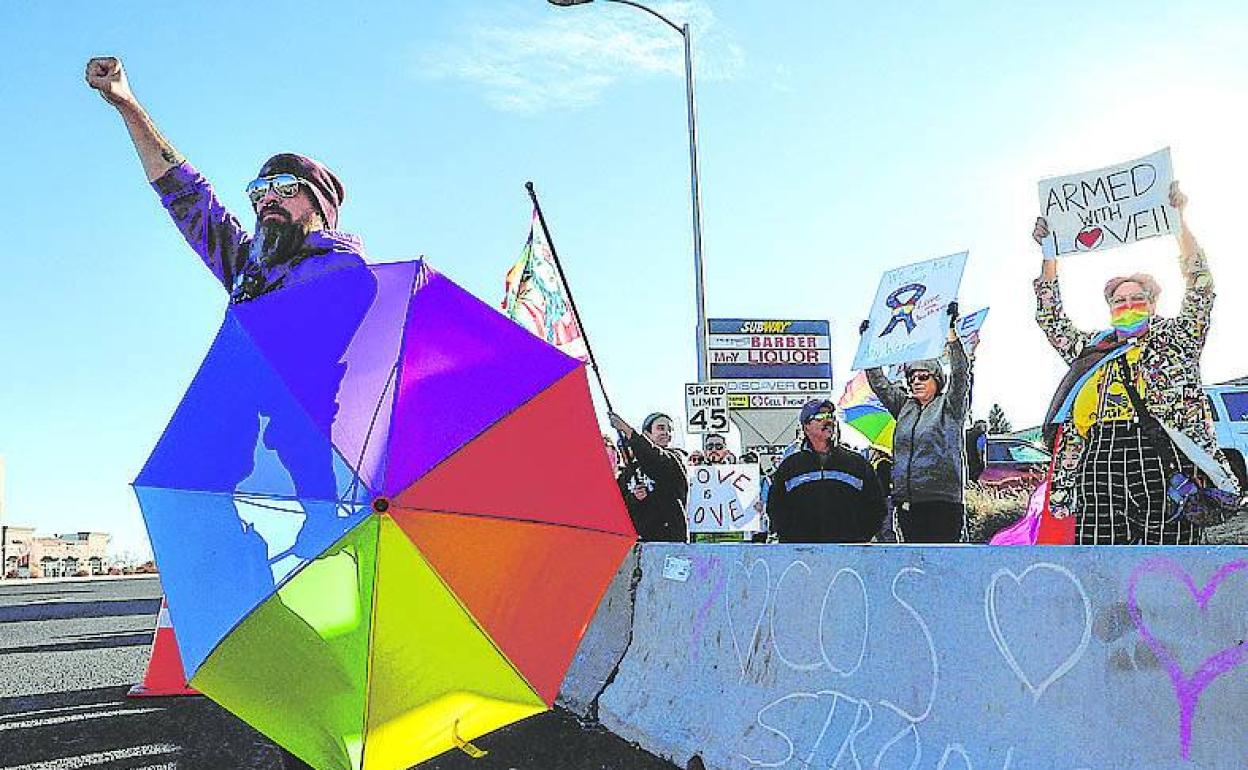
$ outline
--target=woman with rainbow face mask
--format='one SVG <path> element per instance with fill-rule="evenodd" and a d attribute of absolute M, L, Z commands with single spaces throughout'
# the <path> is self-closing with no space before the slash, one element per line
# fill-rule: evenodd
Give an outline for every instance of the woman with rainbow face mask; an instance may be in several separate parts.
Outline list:
<path fill-rule="evenodd" d="M 1179 261 L 1186 286 L 1179 315 L 1173 318 L 1158 317 L 1156 308 L 1161 289 L 1154 277 L 1141 273 L 1110 279 L 1103 288 L 1111 328 L 1093 333 L 1079 330 L 1064 313 L 1058 284 L 1056 259 L 1046 257 L 1034 286 L 1037 298 L 1036 321 L 1069 367 L 1046 414 L 1045 435 L 1055 456 L 1050 484 L 1049 511 L 1056 521 L 1072 517 L 1075 544 L 1178 544 L 1199 542 L 1200 527 L 1175 513 L 1167 496 L 1168 476 L 1162 461 L 1172 451 L 1183 473 L 1202 485 L 1239 493 L 1230 467 L 1216 445 L 1208 405 L 1201 388 L 1200 357 L 1207 337 L 1215 292 L 1205 256 L 1188 227 L 1184 214 L 1188 199 L 1174 182 L 1169 190 L 1171 204 L 1180 214 Z M 1151 438 L 1142 430 L 1128 388 L 1133 388 L 1148 412 L 1163 424 L 1165 436 Z M 1038 217 L 1032 236 L 1039 243 L 1050 234 L 1046 220 Z M 1170 441 L 1171 447 L 1156 447 L 1157 441 Z"/>

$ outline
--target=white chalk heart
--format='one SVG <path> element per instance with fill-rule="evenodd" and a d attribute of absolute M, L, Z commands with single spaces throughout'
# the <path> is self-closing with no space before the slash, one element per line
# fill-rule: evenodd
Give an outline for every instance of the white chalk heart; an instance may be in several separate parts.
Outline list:
<path fill-rule="evenodd" d="M 1005 661 L 1037 701 L 1050 686 L 1073 668 L 1079 661 L 1089 645 L 1092 629 L 1092 608 L 1086 592 L 1078 578 L 1068 569 L 1060 565 L 1051 563 L 1038 563 L 1030 566 L 1019 575 L 1008 569 L 1001 569 L 993 574 L 985 593 L 985 616 L 990 633 Z M 1084 630 L 1077 646 L 1057 668 L 1038 684 L 1034 684 L 1021 667 L 1013 651 L 1001 633 L 998 617 L 996 588 L 999 581 L 1007 576 L 1018 586 L 1031 573 L 1038 570 L 1052 571 L 1067 578 L 1074 586 L 1083 605 L 1085 619 Z"/>

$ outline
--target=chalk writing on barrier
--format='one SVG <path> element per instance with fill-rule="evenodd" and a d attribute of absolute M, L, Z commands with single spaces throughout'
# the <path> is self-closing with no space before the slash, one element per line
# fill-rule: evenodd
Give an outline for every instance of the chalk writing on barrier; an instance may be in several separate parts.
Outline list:
<path fill-rule="evenodd" d="M 772 682 L 780 670 L 839 678 L 835 687 L 805 687 L 783 692 L 760 707 L 734 754 L 747 768 L 849 769 L 974 770 L 977 755 L 982 770 L 1013 770 L 1016 747 L 998 745 L 975 750 L 947 735 L 948 725 L 930 723 L 941 692 L 941 662 L 922 598 L 931 594 L 932 580 L 922 568 L 907 565 L 891 576 L 888 601 L 872 606 L 866 581 L 856 569 L 845 567 L 820 575 L 809 561 L 791 560 L 772 582 L 772 568 L 765 559 L 728 564 L 725 597 L 726 623 L 742 681 Z M 1021 680 L 1035 701 L 1079 662 L 1089 645 L 1092 621 L 1091 603 L 1079 579 L 1063 566 L 1042 561 L 1016 574 L 1004 568 L 991 576 L 984 594 L 984 614 L 990 635 L 1010 670 Z M 1001 632 L 999 584 L 1007 578 L 1017 585 L 1033 575 L 1047 573 L 1070 583 L 1072 595 L 1082 605 L 1084 622 L 1081 636 L 1073 652 L 1037 684 L 1025 672 Z M 901 620 L 888 622 L 890 637 L 918 647 L 904 656 L 905 676 L 880 678 L 870 674 L 871 642 L 872 614 L 899 614 Z M 822 595 L 815 639 L 802 638 L 794 632 L 804 626 L 808 635 L 814 597 Z M 965 725 L 972 735 L 980 734 L 976 725 Z M 942 737 L 936 742 L 930 733 L 936 729 Z"/>
<path fill-rule="evenodd" d="M 881 705 L 894 710 L 900 715 L 915 724 L 924 721 L 929 717 L 936 698 L 939 681 L 939 664 L 933 639 L 926 621 L 911 604 L 902 599 L 897 592 L 898 583 L 904 575 L 911 574 L 924 575 L 923 570 L 912 567 L 907 567 L 899 571 L 894 577 L 891 587 L 891 593 L 893 597 L 913 618 L 920 629 L 926 642 L 931 668 L 931 683 L 928 700 L 925 708 L 919 715 L 913 715 L 887 700 L 881 701 Z"/>
<path fill-rule="evenodd" d="M 800 663 L 790 660 L 782 651 L 780 642 L 776 630 L 776 617 L 777 613 L 774 609 L 770 614 L 770 634 L 777 657 L 789 668 L 796 671 L 812 671 L 817 670 L 823 666 L 826 659 L 805 663 Z M 810 568 L 804 561 L 796 560 L 789 564 L 781 574 L 777 582 L 775 591 L 776 596 L 772 604 L 779 604 L 787 578 L 793 569 L 800 569 L 805 572 L 808 578 L 812 573 Z"/>
<path fill-rule="evenodd" d="M 851 568 L 842 568 L 834 575 L 824 594 L 819 617 L 819 646 L 823 661 L 830 671 L 848 677 L 860 670 L 866 654 L 869 631 L 870 605 L 866 586 L 860 574 Z M 860 591 L 863 603 L 861 641 L 856 661 L 851 668 L 845 669 L 833 663 L 827 652 L 824 631 L 830 597 L 837 583 L 845 574 L 851 576 L 857 584 Z"/>
<path fill-rule="evenodd" d="M 1071 670 L 1083 656 L 1090 642 L 1092 629 L 1092 609 L 1090 600 L 1080 580 L 1066 567 L 1057 564 L 1041 562 L 1031 565 L 1018 575 L 1008 569 L 1001 569 L 993 574 L 985 591 L 985 617 L 992 639 L 1009 667 L 1030 692 L 1035 701 L 1039 701 L 1046 689 Z M 1020 664 L 1013 650 L 1002 634 L 999 619 L 997 587 L 1002 578 L 1009 578 L 1018 587 L 1029 574 L 1038 571 L 1050 571 L 1066 578 L 1074 587 L 1082 603 L 1084 614 L 1084 628 L 1080 639 L 1074 650 L 1046 677 L 1037 684 L 1033 683 Z"/>
<path fill-rule="evenodd" d="M 1157 557 L 1142 561 L 1129 577 L 1127 589 L 1128 610 L 1132 621 L 1143 639 L 1166 671 L 1172 683 L 1179 706 L 1180 754 L 1184 760 L 1190 759 L 1193 720 L 1201 694 L 1217 678 L 1243 663 L 1248 657 L 1248 650 L 1241 640 L 1236 640 L 1206 658 L 1190 676 L 1184 672 L 1174 652 L 1155 635 L 1145 620 L 1138 601 L 1137 592 L 1140 579 L 1146 575 L 1155 574 L 1178 580 L 1187 590 L 1187 595 L 1195 601 L 1203 617 L 1208 604 L 1226 578 L 1237 572 L 1248 570 L 1248 561 L 1238 560 L 1225 564 L 1215 571 L 1203 588 L 1197 588 L 1195 581 L 1179 563 L 1166 557 Z"/>
<path fill-rule="evenodd" d="M 726 610 L 726 621 L 740 671 L 740 680 L 744 680 L 755 651 L 758 649 L 764 620 L 769 609 L 770 581 L 770 567 L 764 559 L 757 559 L 747 568 L 742 562 L 734 562 L 729 568 L 728 588 L 724 591 Z M 755 618 L 752 631 L 743 654 L 734 622 L 734 606 L 749 608 L 754 592 L 749 590 L 754 584 L 754 572 L 760 568 L 763 576 L 763 592 L 757 613 L 747 612 L 747 617 Z M 738 571 L 743 572 L 747 581 L 742 596 L 734 589 L 733 579 Z"/>

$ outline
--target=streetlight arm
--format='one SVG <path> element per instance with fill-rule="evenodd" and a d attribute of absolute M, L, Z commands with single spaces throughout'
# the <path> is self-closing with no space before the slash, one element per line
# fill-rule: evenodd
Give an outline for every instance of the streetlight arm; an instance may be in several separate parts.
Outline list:
<path fill-rule="evenodd" d="M 681 35 L 685 37 L 685 30 L 658 12 L 646 6 L 632 0 L 603 0 L 606 2 L 611 2 L 631 6 L 639 9 L 657 18 Z"/>

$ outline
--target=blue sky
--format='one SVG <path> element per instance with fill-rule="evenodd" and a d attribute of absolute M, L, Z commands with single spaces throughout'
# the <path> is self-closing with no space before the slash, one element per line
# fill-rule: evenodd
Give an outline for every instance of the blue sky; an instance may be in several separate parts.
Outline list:
<path fill-rule="evenodd" d="M 215 183 L 234 210 L 247 213 L 242 187 L 274 151 L 303 151 L 331 165 L 348 187 L 341 227 L 360 233 L 377 261 L 421 256 L 491 303 L 500 299 L 503 275 L 523 245 L 530 213 L 523 183 L 534 180 L 616 406 L 635 422 L 652 409 L 680 411 L 682 385 L 694 375 L 692 280 L 683 81 L 679 36 L 643 13 L 609 3 L 562 10 L 539 0 L 370 3 L 355 11 L 327 2 L 131 2 L 108 4 L 0 3 L 0 42 L 9 62 L 0 85 L 0 207 L 7 215 L 0 300 L 0 450 L 6 459 L 8 519 L 48 531 L 112 530 L 121 549 L 145 549 L 141 519 L 129 486 L 193 374 L 220 320 L 226 296 L 175 233 L 149 189 L 120 120 L 81 80 L 86 59 L 99 53 L 122 56 L 135 91 L 172 142 Z M 654 5 L 693 27 L 697 62 L 708 313 L 717 316 L 831 319 L 839 388 L 881 271 L 920 259 L 970 249 L 962 306 L 992 305 L 976 375 L 976 413 L 999 401 L 1017 426 L 1037 423 L 1062 367 L 1032 322 L 1031 280 L 1040 262 L 1029 235 L 1040 177 L 1107 165 L 1169 145 L 1222 293 L 1204 363 L 1207 382 L 1248 374 L 1239 333 L 1248 280 L 1241 234 L 1247 77 L 1248 10 L 1241 3 L 793 3 L 700 1 Z M 1171 239 L 1064 262 L 1064 285 L 1071 314 L 1088 328 L 1105 323 L 1099 285 L 1112 274 L 1147 269 L 1163 281 L 1162 313 L 1174 313 L 1181 292 Z"/>

